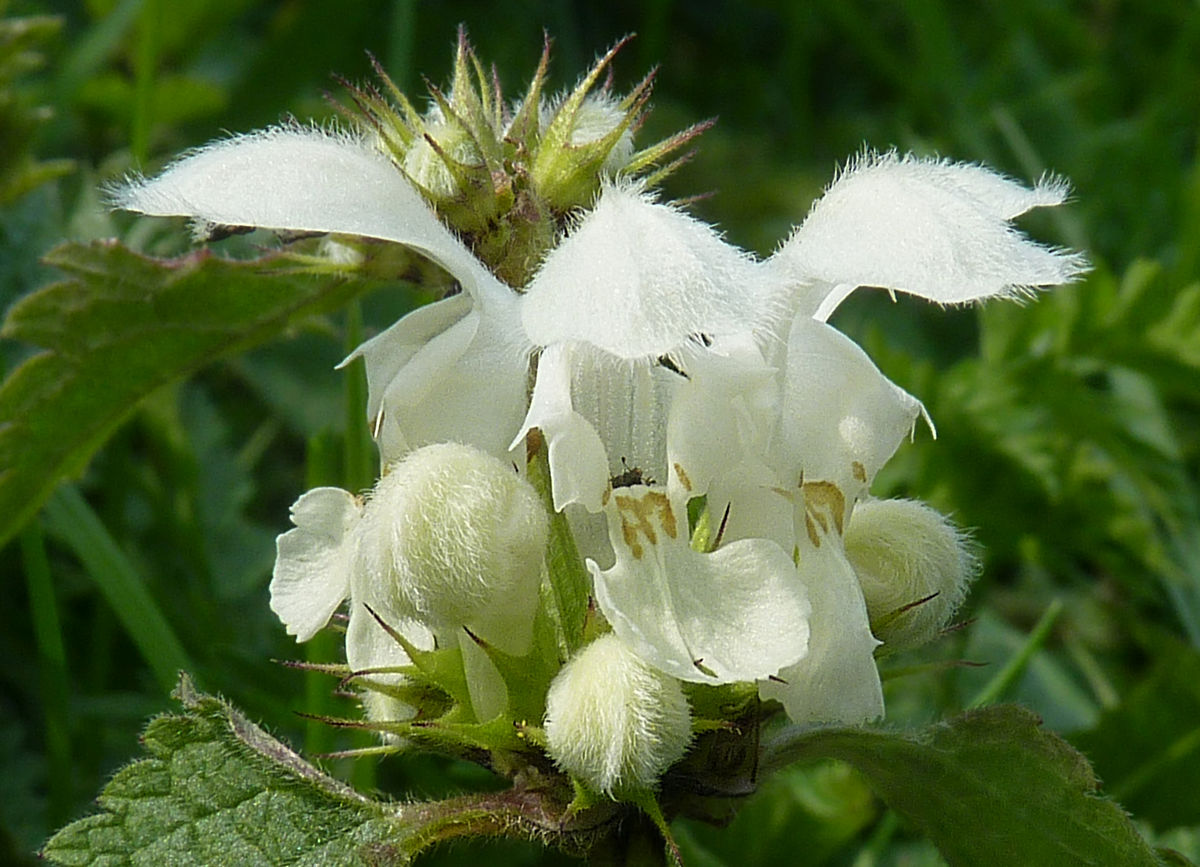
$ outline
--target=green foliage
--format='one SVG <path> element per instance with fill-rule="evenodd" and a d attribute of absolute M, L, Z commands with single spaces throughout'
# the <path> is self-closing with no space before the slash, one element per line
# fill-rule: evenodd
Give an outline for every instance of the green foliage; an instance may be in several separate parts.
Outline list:
<path fill-rule="evenodd" d="M 982 161 L 1028 180 L 1049 169 L 1072 179 L 1076 200 L 1051 220 L 1030 223 L 1035 236 L 1088 250 L 1097 270 L 1081 285 L 1025 305 L 948 314 L 860 293 L 835 323 L 862 341 L 887 373 L 927 403 L 940 435 L 902 448 L 875 490 L 927 498 L 975 532 L 988 563 L 963 616 L 972 623 L 925 653 L 894 661 L 924 673 L 888 682 L 889 718 L 913 728 L 962 708 L 1020 649 L 1052 600 L 1063 599 L 1064 611 L 1010 692 L 1083 747 L 1111 793 L 1155 830 L 1154 841 L 1197 857 L 1193 677 L 1197 664 L 1200 441 L 1200 168 L 1197 164 L 1200 18 L 1185 0 L 1152 4 L 834 0 L 729 4 L 611 3 L 601 7 L 497 2 L 483 7 L 374 0 L 350 4 L 240 0 L 54 3 L 52 22 L 36 0 L 10 2 L 0 34 L 0 307 L 55 279 L 37 259 L 58 240 L 121 236 L 129 248 L 177 255 L 183 234 L 105 216 L 95 186 L 222 134 L 272 124 L 285 112 L 323 118 L 330 71 L 366 81 L 370 47 L 401 88 L 412 91 L 421 71 L 443 85 L 455 26 L 461 19 L 511 90 L 530 80 L 545 26 L 554 38 L 551 77 L 565 83 L 626 32 L 640 35 L 615 61 L 616 89 L 627 90 L 654 64 L 662 64 L 643 143 L 714 114 L 721 122 L 699 140 L 698 157 L 665 185 L 668 195 L 716 194 L 692 206 L 740 243 L 766 253 L 805 211 L 835 164 L 866 143 Z M 91 380 L 123 405 L 90 417 L 90 433 L 38 405 L 0 438 L 0 470 L 21 483 L 0 482 L 0 522 L 11 531 L 63 474 L 81 474 L 78 491 L 204 678 L 292 735 L 291 709 L 350 716 L 356 709 L 326 693 L 309 705 L 300 674 L 263 664 L 297 652 L 265 609 L 272 535 L 287 528 L 286 507 L 306 484 L 300 469 L 310 442 L 334 452 L 327 482 L 361 487 L 343 476 L 343 394 L 330 368 L 346 347 L 334 324 L 323 322 L 242 355 L 213 347 L 190 357 L 186 383 L 144 395 L 126 379 L 142 362 L 129 353 L 119 381 Z M 166 700 L 136 629 L 50 514 L 0 553 L 0 578 L 14 595 L 0 619 L 0 754 L 6 797 L 0 798 L 0 861 L 26 863 L 51 830 L 82 811 L 106 777 L 136 749 L 131 733 Z M 807 863 L 938 863 L 929 848 L 867 797 L 862 777 L 840 770 L 796 770 L 763 786 L 731 828 L 680 832 L 690 864 L 776 865 L 804 850 Z M 486 784 L 486 776 L 446 761 L 397 759 L 378 766 L 378 787 L 421 795 Z M 363 302 L 368 335 L 388 325 L 408 306 L 408 297 Z M 243 267 L 208 256 L 158 267 L 238 274 Z M 479 849 L 461 845 L 422 858 L 433 864 L 480 862 Z M 545 863 L 539 848 L 497 853 L 492 864 Z M 0 364 L 11 372 L 29 353 L 16 339 L 0 344 Z M 83 337 L 54 335 L 67 371 Z M 271 285 L 310 287 L 335 283 L 276 274 Z M 93 325 L 66 311 L 96 341 L 120 316 Z M 49 306 L 41 330 L 54 331 L 64 311 Z M 369 780 L 366 762 L 336 772 Z M 567 598 L 559 606 L 581 619 L 581 599 Z M 79 174 L 46 183 L 72 161 Z M 981 669 L 952 668 L 962 659 L 989 664 Z M 71 271 L 67 285 L 94 279 Z"/>
<path fill-rule="evenodd" d="M 31 16 L 22 18 L 0 18 L 0 205 L 10 204 L 37 186 L 71 170 L 73 162 L 63 159 L 40 161 L 31 154 L 36 129 L 50 118 L 49 109 L 29 104 L 28 98 L 13 86 L 16 79 L 43 66 L 44 58 L 38 48 L 57 34 L 62 24 L 61 18 L 49 16 Z M 7 3 L 0 3 L 0 17 L 4 14 Z"/>
<path fill-rule="evenodd" d="M 1166 646 L 1150 671 L 1123 699 L 1120 705 L 1103 714 L 1097 726 L 1072 738 L 1076 745 L 1095 760 L 1097 772 L 1104 778 L 1108 790 L 1141 819 L 1162 830 L 1200 825 L 1200 799 L 1179 796 L 1194 785 L 1200 774 L 1200 659 L 1186 648 L 1173 642 L 1163 642 Z"/>
<path fill-rule="evenodd" d="M 99 797 L 101 812 L 72 823 L 49 839 L 42 853 L 52 863 L 67 865 L 117 863 L 402 864 L 434 842 L 468 829 L 485 834 L 529 834 L 501 819 L 505 811 L 532 804 L 533 790 L 507 805 L 501 798 L 400 808 L 367 798 L 314 768 L 223 701 L 197 692 L 185 675 L 176 693 L 186 712 L 156 717 L 143 734 L 143 746 L 152 755 L 117 772 Z M 912 735 L 855 729 L 782 732 L 765 745 L 764 770 L 812 758 L 836 757 L 854 767 L 894 809 L 929 837 L 952 866 L 1006 863 L 1136 867 L 1161 863 L 1117 804 L 1096 795 L 1097 782 L 1086 760 L 1058 737 L 1040 729 L 1036 716 L 1017 707 L 1003 706 L 969 713 Z M 809 794 L 807 816 L 814 825 L 814 844 L 832 852 L 871 817 L 861 782 L 829 764 L 818 770 L 789 774 L 782 788 Z M 826 809 L 857 804 L 859 819 L 839 825 L 830 815 L 815 823 L 822 804 L 812 794 L 823 793 Z M 550 828 L 568 829 L 569 821 L 527 811 L 523 821 L 546 821 L 540 833 L 549 841 L 556 838 Z M 754 845 L 760 858 L 780 850 L 768 835 Z M 600 805 L 601 821 L 612 821 L 612 810 Z M 729 863 L 710 852 L 704 863 Z M 804 863 L 822 863 L 817 848 Z"/>
<path fill-rule="evenodd" d="M 170 261 L 151 260 L 120 246 L 66 244 L 49 254 L 46 261 L 71 276 L 25 298 L 11 310 L 0 335 L 38 345 L 47 350 L 29 359 L 4 382 L 0 398 L 0 543 L 36 511 L 62 477 L 77 472 L 145 396 L 222 356 L 244 350 L 278 333 L 298 318 L 333 309 L 368 288 L 369 283 L 271 273 L 280 259 L 232 262 L 201 253 Z"/>
<path fill-rule="evenodd" d="M 404 825 L 388 819 L 383 806 L 364 797 L 310 765 L 221 700 L 197 692 L 185 676 L 176 692 L 187 713 L 157 716 L 144 731 L 143 746 L 152 756 L 129 765 L 112 777 L 99 798 L 101 812 L 70 824 L 48 840 L 41 855 L 52 863 L 64 865 L 167 863 L 185 865 L 235 864 L 254 865 L 404 865 L 411 861 L 404 851 Z"/>
<path fill-rule="evenodd" d="M 1000 706 L 968 713 L 910 736 L 857 729 L 833 730 L 784 735 L 766 746 L 767 766 L 808 758 L 839 758 L 856 768 L 892 808 L 928 836 L 951 865 L 1021 864 L 1026 865 L 1088 865 L 1122 867 L 1160 864 L 1119 805 L 1098 795 L 1098 782 L 1085 757 L 1056 735 L 1042 730 L 1036 715 L 1016 706 Z"/>

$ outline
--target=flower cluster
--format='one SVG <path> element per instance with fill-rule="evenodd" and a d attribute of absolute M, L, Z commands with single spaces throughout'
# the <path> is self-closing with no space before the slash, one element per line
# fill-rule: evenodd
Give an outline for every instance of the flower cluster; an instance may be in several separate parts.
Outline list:
<path fill-rule="evenodd" d="M 688 703 L 703 689 L 754 689 L 798 723 L 863 723 L 884 713 L 876 651 L 922 644 L 948 623 L 975 568 L 963 534 L 923 503 L 871 499 L 870 482 L 923 416 L 922 404 L 886 378 L 857 345 L 826 323 L 837 306 L 858 286 L 907 293 L 944 305 L 1023 295 L 1074 279 L 1086 266 L 1079 256 L 1037 245 L 1012 228 L 1013 217 L 1064 201 L 1066 185 L 1051 178 L 1029 188 L 979 166 L 866 150 L 843 169 L 790 237 L 765 261 L 730 245 L 711 227 L 652 193 L 663 161 L 697 129 L 639 151 L 632 144 L 650 81 L 620 99 L 597 85 L 610 51 L 572 92 L 544 97 L 545 57 L 524 99 L 508 104 L 461 40 L 452 87 L 422 115 L 385 79 L 390 98 L 366 87 L 351 90 L 366 122 L 352 133 L 290 126 L 232 138 L 189 154 L 152 180 L 135 179 L 116 193 L 117 206 L 144 214 L 186 216 L 204 224 L 381 239 L 427 257 L 450 274 L 462 290 L 416 310 L 353 352 L 366 361 L 371 419 L 385 473 L 367 498 L 329 487 L 306 492 L 293 507 L 294 529 L 280 536 L 270 602 L 291 635 L 306 641 L 350 599 L 347 659 L 370 716 L 385 734 L 416 738 L 441 725 L 441 738 L 497 747 L 478 726 L 498 718 L 519 724 L 525 749 L 541 749 L 578 783 L 618 797 L 649 789 L 685 754 L 698 726 Z M 575 591 L 595 603 L 585 618 L 573 621 L 556 602 Z"/>

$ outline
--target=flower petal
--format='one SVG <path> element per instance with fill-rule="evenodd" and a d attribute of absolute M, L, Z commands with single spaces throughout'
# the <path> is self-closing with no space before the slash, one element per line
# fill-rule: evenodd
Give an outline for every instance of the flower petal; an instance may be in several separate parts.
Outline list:
<path fill-rule="evenodd" d="M 368 418 L 377 420 L 382 404 L 384 391 L 416 353 L 439 334 L 447 330 L 466 315 L 473 308 L 470 296 L 460 293 L 413 310 L 384 331 L 360 345 L 338 365 L 339 370 L 360 357 L 364 359 L 368 386 Z"/>
<path fill-rule="evenodd" d="M 687 379 L 679 388 L 671 404 L 667 428 L 668 486 L 671 497 L 681 501 L 707 493 L 714 481 L 728 474 L 760 476 L 765 468 L 762 459 L 767 450 L 778 399 L 777 369 L 767 365 L 758 346 L 750 335 L 740 335 L 730 338 L 717 338 L 707 350 L 691 353 L 686 362 Z"/>
<path fill-rule="evenodd" d="M 831 327 L 811 319 L 798 316 L 789 335 L 787 360 L 784 373 L 780 426 L 772 459 L 791 483 L 822 481 L 835 484 L 844 496 L 847 507 L 866 490 L 875 473 L 891 457 L 905 437 L 911 435 L 916 418 L 923 411 L 920 402 L 886 378 L 857 344 Z"/>
<path fill-rule="evenodd" d="M 292 507 L 291 516 L 296 527 L 277 537 L 277 557 L 270 586 L 270 608 L 279 616 L 287 631 L 300 642 L 308 641 L 328 622 L 333 613 L 349 594 L 353 550 L 346 537 L 362 515 L 362 507 L 354 496 L 339 488 L 324 487 L 311 490 L 302 495 Z"/>
<path fill-rule="evenodd" d="M 721 240 L 711 227 L 668 205 L 659 204 L 630 187 L 605 186 L 595 207 L 546 259 L 524 295 L 522 321 L 532 342 L 544 346 L 563 341 L 582 341 L 622 359 L 652 358 L 674 350 L 695 334 L 722 335 L 764 327 L 776 311 L 762 270 L 743 252 Z"/>
<path fill-rule="evenodd" d="M 595 428 L 573 408 L 571 396 L 571 366 L 574 347 L 560 344 L 548 347 L 539 357 L 537 377 L 525 421 L 511 447 L 516 446 L 532 428 L 538 428 L 546 440 L 552 483 L 552 491 L 555 509 L 560 510 L 572 503 L 579 503 L 590 511 L 598 511 L 609 479 L 607 454 Z"/>
<path fill-rule="evenodd" d="M 352 671 L 405 666 L 411 664 L 411 660 L 401 644 L 395 640 L 372 614 L 371 609 L 385 623 L 421 650 L 432 650 L 435 645 L 434 635 L 418 621 L 399 616 L 387 606 L 386 600 L 367 592 L 359 593 L 356 587 L 356 594 L 351 608 L 345 643 L 347 662 Z M 398 673 L 380 673 L 371 675 L 372 679 L 387 684 L 399 683 L 404 676 Z"/>
<path fill-rule="evenodd" d="M 508 291 L 438 219 L 390 160 L 367 141 L 352 134 L 295 126 L 273 128 L 214 142 L 181 158 L 152 180 L 135 179 L 113 194 L 116 207 L 155 216 L 184 216 L 223 225 L 358 235 L 396 242 L 419 251 L 449 271 L 475 297 L 502 295 Z"/>
<path fill-rule="evenodd" d="M 932 184 L 973 197 L 988 212 L 1004 220 L 1011 220 L 1034 208 L 1056 206 L 1065 202 L 1070 191 L 1069 185 L 1065 180 L 1052 176 L 1044 176 L 1032 188 L 981 165 L 954 162 L 943 159 L 931 159 L 919 160 L 908 156 L 915 176 L 924 177 Z"/>
<path fill-rule="evenodd" d="M 526 408 L 528 349 L 518 343 L 515 303 L 493 304 L 491 316 L 473 308 L 457 319 L 452 318 L 463 307 L 451 298 L 430 306 L 445 305 L 428 315 L 422 307 L 352 353 L 347 360 L 362 356 L 367 364 L 369 390 L 368 407 L 384 464 L 389 463 L 426 444 L 451 441 L 472 445 L 496 457 L 506 456 Z M 434 327 L 449 322 L 447 329 L 429 336 Z"/>
<path fill-rule="evenodd" d="M 1060 204 L 1067 192 L 1061 183 L 1049 182 L 1028 190 L 979 166 L 899 156 L 893 152 L 882 155 L 868 153 L 851 163 L 814 205 L 807 219 L 770 260 L 771 267 L 781 269 L 795 285 L 823 284 L 831 297 L 822 303 L 817 289 L 818 317 L 824 319 L 854 286 L 874 286 L 914 294 L 941 304 L 962 303 L 996 296 L 1011 297 L 1027 293 L 1031 288 L 1069 282 L 1087 268 L 1083 256 L 1047 248 L 1027 239 L 1007 222 L 1014 216 L 1032 207 Z"/>
<path fill-rule="evenodd" d="M 807 656 L 779 672 L 780 681 L 760 682 L 759 691 L 762 698 L 779 700 L 795 723 L 838 723 L 855 724 L 878 718 L 884 711 L 881 685 L 873 654 L 879 643 L 871 633 L 865 604 L 855 573 L 848 563 L 835 536 L 822 536 L 818 546 L 805 537 L 800 540 L 799 574 L 812 605 L 811 628 Z"/>
<path fill-rule="evenodd" d="M 762 539 L 744 539 L 705 555 L 691 549 L 681 511 L 672 505 L 663 490 L 637 485 L 614 490 L 606 506 L 616 565 L 602 572 L 592 560 L 587 564 L 594 577 L 597 603 L 619 638 L 651 666 L 683 680 L 713 684 L 748 681 L 769 677 L 803 657 L 807 649 L 810 611 L 806 590 L 797 579 L 791 558 L 775 543 Z"/>

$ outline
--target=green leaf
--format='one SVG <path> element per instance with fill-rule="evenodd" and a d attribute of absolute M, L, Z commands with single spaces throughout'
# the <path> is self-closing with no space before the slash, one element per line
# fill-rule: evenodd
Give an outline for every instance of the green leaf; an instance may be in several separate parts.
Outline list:
<path fill-rule="evenodd" d="M 50 861 L 61 865 L 174 864 L 404 865 L 411 862 L 403 847 L 409 831 L 388 813 L 385 805 L 366 798 L 317 770 L 223 701 L 197 692 L 185 676 L 176 693 L 187 712 L 158 717 L 147 726 L 142 742 L 152 757 L 130 764 L 115 775 L 98 798 L 102 811 L 66 826 L 48 841 L 41 855 Z"/>
<path fill-rule="evenodd" d="M 253 865 L 404 867 L 423 851 L 444 841 L 469 837 L 508 838 L 557 846 L 570 853 L 583 854 L 625 814 L 609 799 L 579 813 L 569 813 L 569 790 L 563 779 L 536 775 L 504 791 L 465 795 L 440 801 L 396 803 L 372 800 L 318 770 L 223 701 L 198 692 L 185 674 L 174 695 L 184 706 L 184 713 L 160 716 L 150 723 L 141 739 L 150 756 L 118 771 L 97 799 L 102 811 L 69 824 L 48 840 L 40 855 L 58 865 Z M 492 744 L 511 723 L 499 718 L 485 725 L 461 726 L 461 734 L 468 737 L 473 730 Z"/>
<path fill-rule="evenodd" d="M 179 672 L 192 667 L 188 654 L 150 591 L 145 580 L 73 485 L 63 485 L 47 503 L 46 516 L 49 528 L 75 552 L 139 650 L 166 690 L 177 680 Z"/>
<path fill-rule="evenodd" d="M 966 713 L 912 735 L 859 729 L 789 730 L 767 746 L 766 768 L 804 759 L 838 758 L 860 770 L 883 800 L 929 838 L 951 865 L 1084 865 L 1122 867 L 1162 864 L 1118 805 L 1099 794 L 1096 776 L 1085 758 L 1055 734 L 1042 729 L 1035 714 L 1018 706 L 1006 705 Z"/>
<path fill-rule="evenodd" d="M 1105 712 L 1095 729 L 1072 737 L 1073 742 L 1091 756 L 1107 787 L 1139 816 L 1162 832 L 1173 827 L 1200 825 L 1200 803 L 1195 796 L 1195 783 L 1200 774 L 1200 653 L 1185 644 L 1163 641 L 1165 647 L 1153 667 L 1114 709 Z"/>
<path fill-rule="evenodd" d="M 283 273 L 271 270 L 290 265 L 284 257 L 274 253 L 252 261 L 226 261 L 203 251 L 172 260 L 152 260 L 111 241 L 87 245 L 70 242 L 52 250 L 45 261 L 69 274 L 68 278 L 25 297 L 11 309 L 0 336 L 36 344 L 46 350 L 26 360 L 0 387 L 0 544 L 7 540 L 44 501 L 61 478 L 78 471 L 145 396 L 216 359 L 261 343 L 302 317 L 329 311 L 375 284 Z"/>

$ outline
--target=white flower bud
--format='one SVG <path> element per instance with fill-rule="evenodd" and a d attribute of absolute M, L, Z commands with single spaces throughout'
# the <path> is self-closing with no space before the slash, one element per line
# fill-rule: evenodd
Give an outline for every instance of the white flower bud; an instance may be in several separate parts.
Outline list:
<path fill-rule="evenodd" d="M 457 181 L 443 158 L 425 137 L 419 137 L 404 156 L 403 169 L 410 178 L 437 198 L 453 198 L 462 192 Z M 443 121 L 441 110 L 435 109 L 426 118 L 426 134 L 436 141 L 442 153 L 454 161 L 471 166 L 481 165 L 484 161 L 470 135 L 459 126 Z"/>
<path fill-rule="evenodd" d="M 622 108 L 619 100 L 607 94 L 589 94 L 580 105 L 571 131 L 570 144 L 578 147 L 600 140 L 611 134 L 621 123 L 627 120 L 628 111 Z M 602 170 L 611 173 L 617 172 L 627 164 L 634 151 L 632 130 L 627 127 L 621 134 L 604 162 Z"/>
<path fill-rule="evenodd" d="M 912 648 L 931 640 L 957 610 L 978 567 L 967 536 L 940 513 L 922 503 L 910 499 L 867 500 L 856 506 L 845 534 L 845 551 L 861 583 L 873 633 L 891 649 Z"/>
<path fill-rule="evenodd" d="M 403 722 L 411 720 L 416 714 L 418 709 L 394 697 L 370 688 L 361 689 L 359 695 L 366 718 L 373 722 Z M 380 731 L 379 738 L 385 744 L 397 746 L 405 744 L 405 739 L 393 733 Z M 400 682 L 399 675 L 390 675 L 394 681 Z"/>
<path fill-rule="evenodd" d="M 390 467 L 378 483 L 357 527 L 359 568 L 354 580 L 364 588 L 358 597 L 381 599 L 397 615 L 419 621 L 438 634 L 465 626 L 482 639 L 506 652 L 520 655 L 528 650 L 549 520 L 536 492 L 510 465 L 475 448 L 446 442 L 421 448 Z"/>
<path fill-rule="evenodd" d="M 545 726 L 549 754 L 559 766 L 594 789 L 610 795 L 652 787 L 662 773 L 684 755 L 691 739 L 690 710 L 679 681 L 646 665 L 613 634 L 604 635 L 587 646 L 558 673 L 548 690 Z"/>

